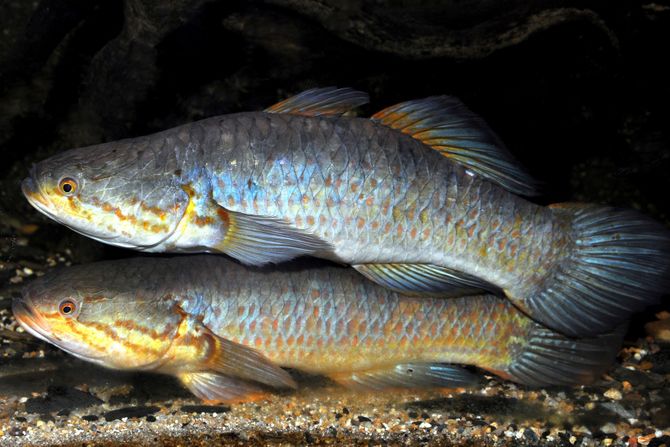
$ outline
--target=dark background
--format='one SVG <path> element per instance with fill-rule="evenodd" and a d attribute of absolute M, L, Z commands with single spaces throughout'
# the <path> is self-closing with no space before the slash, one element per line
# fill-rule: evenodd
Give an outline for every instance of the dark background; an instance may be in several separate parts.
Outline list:
<path fill-rule="evenodd" d="M 0 4 L 0 218 L 4 242 L 30 232 L 30 253 L 39 259 L 40 250 L 70 250 L 74 262 L 128 254 L 83 238 L 36 213 L 21 196 L 19 186 L 31 163 L 68 148 L 142 135 L 213 115 L 261 109 L 289 95 L 314 86 L 351 86 L 371 93 L 371 104 L 362 110 L 367 115 L 396 102 L 438 94 L 456 95 L 482 115 L 535 177 L 543 182 L 544 195 L 535 200 L 543 203 L 576 200 L 634 207 L 667 223 L 670 219 L 670 111 L 670 50 L 670 2 L 518 0 L 378 1 L 294 0 L 240 1 L 184 0 L 76 0 L 4 1 Z M 2 256 L 13 256 L 11 246 Z"/>

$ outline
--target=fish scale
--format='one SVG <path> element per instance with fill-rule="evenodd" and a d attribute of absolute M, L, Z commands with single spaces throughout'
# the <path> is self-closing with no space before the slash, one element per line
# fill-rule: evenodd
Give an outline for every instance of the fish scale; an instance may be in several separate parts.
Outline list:
<path fill-rule="evenodd" d="M 391 256 L 399 262 L 430 262 L 465 270 L 477 271 L 505 287 L 514 288 L 519 275 L 533 281 L 533 272 L 524 262 L 517 266 L 504 250 L 493 256 L 481 257 L 491 243 L 506 246 L 514 227 L 510 225 L 493 233 L 493 240 L 482 240 L 481 231 L 467 234 L 471 220 L 478 231 L 486 223 L 467 217 L 475 209 L 478 215 L 498 215 L 501 221 L 513 221 L 518 216 L 531 219 L 528 228 L 541 227 L 543 222 L 554 218 L 549 211 L 526 202 L 524 207 L 518 207 L 514 197 L 499 189 L 490 188 L 478 178 L 470 176 L 457 166 L 437 163 L 440 154 L 427 152 L 419 142 L 402 135 L 387 136 L 385 147 L 374 145 L 365 148 L 365 153 L 388 154 L 391 162 L 364 169 L 345 160 L 362 158 L 356 135 L 368 132 L 389 133 L 388 129 L 365 120 L 348 121 L 346 127 L 333 119 L 322 118 L 318 124 L 311 123 L 314 118 L 286 115 L 268 115 L 270 131 L 266 138 L 275 141 L 272 152 L 253 151 L 249 149 L 251 138 L 246 134 L 236 134 L 225 157 L 217 156 L 211 163 L 211 175 L 216 181 L 215 191 L 237 191 L 249 181 L 264 186 L 251 190 L 242 187 L 242 196 L 227 196 L 223 202 L 230 211 L 278 217 L 293 223 L 297 228 L 333 241 L 336 259 L 348 259 L 354 251 L 361 262 L 374 262 Z M 304 167 L 304 171 L 311 173 L 310 178 L 301 180 L 295 171 L 280 169 L 281 177 L 267 169 L 257 170 L 254 166 L 267 166 L 278 148 L 282 148 L 287 134 L 306 134 L 298 141 L 307 140 L 310 129 L 317 125 L 324 130 L 326 142 L 314 164 L 307 163 L 304 147 L 290 147 L 290 165 Z M 553 233 L 537 233 L 526 231 L 533 244 L 524 245 L 520 239 L 518 251 L 532 250 L 527 262 L 536 262 L 541 256 L 550 257 L 554 248 Z M 324 186 L 326 200 L 318 200 L 318 191 L 298 186 L 316 184 L 318 179 L 326 177 L 330 176 L 331 187 Z M 243 115 L 226 125 L 236 129 L 248 129 L 253 118 Z M 369 227 L 377 215 L 379 232 L 361 231 Z M 418 216 L 421 209 L 431 210 L 424 224 Z M 235 170 L 222 166 L 221 160 L 235 161 Z M 319 224 L 319 215 L 334 216 L 324 225 Z M 436 240 L 446 241 L 443 250 L 434 250 Z M 497 271 L 499 265 L 509 266 L 513 271 Z M 505 207 L 515 210 L 514 217 L 504 212 Z M 309 213 L 303 203 L 305 194 L 309 203 Z M 367 206 L 367 197 L 372 198 L 372 206 Z M 430 237 L 420 238 L 427 229 Z M 441 206 L 433 207 L 436 198 Z M 357 218 L 364 218 L 362 226 Z M 281 165 L 282 159 L 273 160 Z M 267 196 L 276 200 L 264 200 Z"/>
<path fill-rule="evenodd" d="M 319 270 L 319 274 L 294 275 L 296 283 L 286 276 L 273 278 L 271 288 L 265 288 L 262 283 L 248 284 L 244 287 L 229 287 L 224 293 L 212 291 L 210 275 L 202 279 L 205 299 L 224 301 L 229 303 L 218 318 L 205 316 L 204 323 L 220 336 L 234 341 L 252 345 L 259 339 L 264 353 L 269 359 L 282 365 L 314 371 L 325 362 L 332 368 L 366 368 L 371 361 L 386 353 L 388 362 L 397 362 L 411 358 L 436 359 L 429 356 L 441 356 L 446 345 L 458 352 L 467 352 L 460 360 L 467 364 L 466 356 L 495 357 L 497 348 L 483 349 L 478 334 L 471 333 L 470 315 L 479 311 L 478 305 L 455 305 L 445 300 L 433 300 L 409 299 L 399 305 L 387 291 L 363 282 L 348 284 L 341 279 L 352 275 L 331 275 Z M 330 311 L 326 312 L 322 296 L 317 298 L 301 284 L 308 284 L 313 281 L 323 284 L 334 284 L 352 294 L 346 298 L 339 292 L 331 303 Z M 239 273 L 230 268 L 231 274 L 217 273 L 219 284 L 234 284 L 234 276 L 239 278 Z M 387 325 L 401 330 L 371 332 L 373 316 L 380 320 L 379 328 Z M 278 314 L 271 313 L 272 307 L 266 304 L 270 301 L 288 304 L 289 308 Z M 507 309 L 503 301 L 493 298 L 485 306 L 497 301 L 502 307 L 493 309 L 486 318 L 499 317 L 494 311 L 503 312 Z M 430 338 L 429 326 L 437 324 L 438 337 Z M 389 346 L 403 347 L 397 353 L 389 354 L 387 350 Z M 294 348 L 288 358 L 283 356 L 282 347 Z M 416 319 L 416 309 L 422 309 L 423 319 Z M 279 318 L 277 331 L 273 330 L 272 320 Z M 330 333 L 320 330 L 330 322 Z M 446 322 L 451 322 L 448 334 L 444 332 Z M 366 322 L 366 330 L 359 330 L 362 322 Z M 283 321 L 290 321 L 288 332 Z M 321 340 L 322 344 L 317 353 L 317 343 Z M 462 346 L 452 340 L 462 340 Z M 357 352 L 354 356 L 351 350 L 357 347 Z M 239 308 L 245 309 L 239 317 Z M 278 295 L 276 290 L 286 290 Z M 270 339 L 269 347 L 264 343 Z"/>
<path fill-rule="evenodd" d="M 368 119 L 341 115 L 366 101 L 368 96 L 355 90 L 326 88 L 306 91 L 261 112 L 244 112 L 206 119 L 148 136 L 68 151 L 37 164 L 22 185 L 25 196 L 42 212 L 81 233 L 107 243 L 149 252 L 223 252 L 248 265 L 266 265 L 308 255 L 348 264 L 372 280 L 396 291 L 418 296 L 453 297 L 488 291 L 503 294 L 532 318 L 569 336 L 591 336 L 614 329 L 634 312 L 658 301 L 670 287 L 670 237 L 666 227 L 633 211 L 588 204 L 536 205 L 517 194 L 536 195 L 535 182 L 520 168 L 490 127 L 455 98 L 439 96 L 392 105 Z"/>
<path fill-rule="evenodd" d="M 584 383 L 596 378 L 610 363 L 618 349 L 622 331 L 592 339 L 572 340 L 538 325 L 515 308 L 510 302 L 492 294 L 450 299 L 406 297 L 375 284 L 348 269 L 329 267 L 305 270 L 268 270 L 250 269 L 218 256 L 184 256 L 176 258 L 140 258 L 87 264 L 52 272 L 28 284 L 12 304 L 15 316 L 27 331 L 87 360 L 117 369 L 140 369 L 175 375 L 198 396 L 212 401 L 247 398 L 257 392 L 258 383 L 280 387 L 295 384 L 280 366 L 328 376 L 344 385 L 369 387 L 456 386 L 471 384 L 474 376 L 457 365 L 472 365 L 527 384 L 561 384 Z M 75 311 L 72 315 L 64 315 L 58 310 L 65 299 Z"/>

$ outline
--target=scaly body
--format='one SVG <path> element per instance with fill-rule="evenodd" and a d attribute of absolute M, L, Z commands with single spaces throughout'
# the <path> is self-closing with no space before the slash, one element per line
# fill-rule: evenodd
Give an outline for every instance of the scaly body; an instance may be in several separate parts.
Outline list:
<path fill-rule="evenodd" d="M 405 103 L 385 109 L 369 119 L 335 116 L 363 99 L 359 91 L 323 89 L 305 93 L 264 111 L 227 115 L 192 123 L 152 135 L 70 151 L 38 164 L 23 186 L 25 194 L 38 209 L 80 232 L 109 243 L 154 252 L 223 252 L 254 266 L 310 254 L 348 264 L 380 284 L 405 293 L 460 296 L 484 290 L 503 291 L 524 313 L 568 335 L 593 335 L 610 329 L 647 304 L 655 302 L 668 285 L 670 239 L 664 227 L 632 212 L 588 205 L 538 206 L 514 194 L 532 192 L 530 182 L 484 123 L 452 98 L 439 97 Z"/>
<path fill-rule="evenodd" d="M 617 336 L 574 341 L 540 327 L 505 300 L 489 295 L 446 300 L 403 296 L 375 284 L 346 269 L 332 267 L 299 271 L 254 271 L 220 257 L 197 256 L 166 259 L 133 259 L 92 264 L 70 268 L 34 281 L 14 303 L 15 316 L 32 333 L 80 357 L 114 368 L 153 370 L 177 375 L 202 398 L 224 397 L 241 385 L 229 382 L 237 378 L 279 386 L 292 384 L 274 365 L 326 375 L 342 383 L 376 387 L 384 385 L 414 386 L 462 384 L 470 381 L 468 374 L 456 367 L 437 365 L 441 363 L 473 365 L 526 384 L 564 384 L 589 382 L 607 367 L 617 349 Z M 203 391 L 192 383 L 199 373 L 209 374 L 212 369 L 227 379 L 225 392 Z M 438 380 L 419 374 L 425 366 L 443 374 Z M 398 377 L 398 368 L 412 369 L 413 375 Z M 247 384 L 236 396 L 250 392 Z M 273 371 L 271 381 L 262 367 Z M 253 353 L 260 353 L 263 358 L 253 358 Z"/>
<path fill-rule="evenodd" d="M 192 191 L 194 205 L 177 230 L 161 243 L 147 250 L 162 252 L 188 251 L 199 244 L 213 251 L 227 252 L 234 236 L 227 234 L 231 217 L 221 209 L 252 216 L 267 216 L 286 222 L 295 230 L 316 236 L 333 247 L 313 254 L 349 263 L 364 264 L 393 262 L 400 264 L 435 264 L 466 272 L 522 296 L 527 292 L 519 288 L 536 284 L 546 273 L 546 268 L 560 259 L 571 246 L 571 232 L 567 219 L 510 193 L 431 150 L 417 140 L 367 119 L 353 118 L 310 117 L 255 112 L 238 114 L 202 121 L 164 133 L 161 144 L 174 148 L 174 168 L 181 171 L 180 181 Z M 192 143 L 185 147 L 171 143 L 179 138 Z M 142 140 L 130 144 L 142 147 Z"/>

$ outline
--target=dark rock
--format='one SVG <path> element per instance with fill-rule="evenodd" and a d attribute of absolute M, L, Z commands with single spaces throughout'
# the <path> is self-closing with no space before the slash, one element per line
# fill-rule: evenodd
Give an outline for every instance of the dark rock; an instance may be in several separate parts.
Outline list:
<path fill-rule="evenodd" d="M 47 396 L 31 398 L 25 403 L 25 408 L 28 413 L 38 413 L 43 414 L 75 409 L 85 408 L 103 403 L 102 401 L 89 393 L 71 387 L 59 386 L 52 386 L 47 389 Z"/>
<path fill-rule="evenodd" d="M 55 420 L 55 418 L 50 414 L 40 414 L 39 419 L 44 422 L 48 422 L 50 421 L 54 422 Z"/>
<path fill-rule="evenodd" d="M 9 430 L 8 434 L 11 436 L 17 437 L 20 436 L 25 436 L 26 433 L 22 428 L 18 427 L 13 427 Z"/>
<path fill-rule="evenodd" d="M 107 422 L 111 421 L 124 418 L 140 418 L 157 412 L 161 409 L 155 406 L 138 406 L 136 407 L 127 407 L 107 412 L 102 415 Z"/>
<path fill-rule="evenodd" d="M 218 405 L 185 405 L 180 408 L 181 411 L 189 413 L 223 413 L 228 412 L 232 409 L 228 406 Z"/>
<path fill-rule="evenodd" d="M 648 447 L 653 447 L 670 446 L 670 436 L 666 435 L 662 435 L 664 436 L 654 438 L 649 442 Z"/>
<path fill-rule="evenodd" d="M 361 415 L 358 416 L 358 421 L 362 423 L 367 422 L 372 422 L 372 418 L 371 420 L 369 417 Z"/>
<path fill-rule="evenodd" d="M 526 428 L 523 433 L 525 438 L 526 439 L 531 442 L 537 442 L 539 439 L 537 435 L 532 429 L 528 428 Z"/>
<path fill-rule="evenodd" d="M 670 427 L 670 411 L 667 405 L 664 405 L 663 407 L 655 409 L 651 415 L 651 420 L 653 424 L 657 427 L 664 428 Z"/>
<path fill-rule="evenodd" d="M 145 419 L 149 422 L 156 422 L 156 417 L 152 415 L 147 415 Z"/>
<path fill-rule="evenodd" d="M 132 398 L 133 397 L 128 394 L 122 394 L 118 395 L 114 395 L 109 398 L 108 403 L 108 404 L 113 406 L 129 404 L 132 402 Z"/>
<path fill-rule="evenodd" d="M 658 374 L 666 375 L 670 374 L 670 349 L 662 349 L 656 353 L 649 356 L 649 361 L 651 361 L 653 365 L 653 371 Z"/>
<path fill-rule="evenodd" d="M 94 422 L 99 420 L 99 416 L 95 415 L 84 415 L 86 416 L 82 416 L 82 419 L 90 422 Z"/>

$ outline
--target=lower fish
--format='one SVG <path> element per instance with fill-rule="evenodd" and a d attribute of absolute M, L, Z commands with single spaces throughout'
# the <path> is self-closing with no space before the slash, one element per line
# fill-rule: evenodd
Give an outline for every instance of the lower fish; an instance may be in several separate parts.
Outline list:
<path fill-rule="evenodd" d="M 595 379 L 609 367 L 620 345 L 622 330 L 587 339 L 571 339 L 537 324 L 504 299 L 491 295 L 447 299 L 406 297 L 367 280 L 351 270 L 334 267 L 303 270 L 265 270 L 245 267 L 223 258 L 203 255 L 156 259 L 138 258 L 81 265 L 51 272 L 31 282 L 13 302 L 13 313 L 22 326 L 30 333 L 79 358 L 113 369 L 150 371 L 174 375 L 197 396 L 207 401 L 227 402 L 245 400 L 268 393 L 268 387 L 293 388 L 297 384 L 284 367 L 324 375 L 345 386 L 369 389 L 472 386 L 480 378 L 463 365 L 474 366 L 509 380 L 533 386 L 585 384 Z"/>

